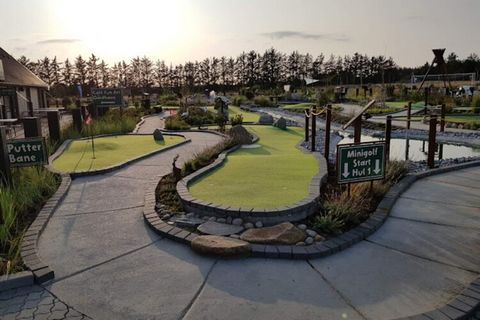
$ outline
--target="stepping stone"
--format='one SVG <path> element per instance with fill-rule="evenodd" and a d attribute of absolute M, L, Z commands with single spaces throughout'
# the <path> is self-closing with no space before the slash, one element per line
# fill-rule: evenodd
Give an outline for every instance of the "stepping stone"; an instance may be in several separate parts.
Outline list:
<path fill-rule="evenodd" d="M 303 242 L 305 240 L 306 236 L 304 232 L 289 222 L 285 222 L 271 227 L 258 228 L 256 229 L 249 229 L 241 235 L 240 239 L 246 241 L 253 243 L 268 244 L 276 244 L 293 245 L 299 242 Z"/>
<path fill-rule="evenodd" d="M 181 218 L 172 219 L 178 227 L 183 228 L 195 228 L 205 222 L 203 219 L 192 217 L 191 218 L 185 217 L 179 217 Z"/>
<path fill-rule="evenodd" d="M 209 254 L 225 256 L 244 256 L 248 255 L 251 251 L 251 247 L 249 243 L 241 240 L 228 237 L 217 236 L 209 235 L 204 236 L 198 236 L 191 242 L 191 246 L 193 250 L 199 253 L 204 254 Z"/>
<path fill-rule="evenodd" d="M 239 226 L 230 224 L 219 223 L 214 221 L 208 221 L 203 223 L 196 229 L 200 232 L 204 234 L 221 236 L 235 234 L 243 231 L 244 230 L 243 226 Z"/>

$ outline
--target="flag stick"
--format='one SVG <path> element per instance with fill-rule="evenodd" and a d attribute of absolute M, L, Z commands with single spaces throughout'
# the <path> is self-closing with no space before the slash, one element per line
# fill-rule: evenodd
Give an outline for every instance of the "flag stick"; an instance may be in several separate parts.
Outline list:
<path fill-rule="evenodd" d="M 90 129 L 91 141 L 92 147 L 93 159 L 96 159 L 95 154 L 95 149 L 94 140 L 93 131 L 90 125 L 89 124 Z"/>

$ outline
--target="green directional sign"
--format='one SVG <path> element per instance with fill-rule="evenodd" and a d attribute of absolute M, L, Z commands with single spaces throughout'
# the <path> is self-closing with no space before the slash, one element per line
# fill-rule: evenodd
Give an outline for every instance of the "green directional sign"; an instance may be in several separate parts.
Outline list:
<path fill-rule="evenodd" d="M 118 88 L 92 88 L 91 91 L 93 103 L 98 107 L 107 107 L 116 106 L 123 107 L 123 96 L 122 89 Z"/>
<path fill-rule="evenodd" d="M 337 145 L 337 167 L 338 183 L 342 184 L 354 182 L 359 182 L 383 179 L 385 175 L 385 142 L 374 142 L 376 143 L 366 142 L 368 143 Z"/>
<path fill-rule="evenodd" d="M 31 166 L 47 164 L 48 160 L 45 141 L 43 138 L 31 138 L 27 139 L 23 139 L 9 140 L 6 143 L 9 161 L 10 161 L 10 167 Z"/>

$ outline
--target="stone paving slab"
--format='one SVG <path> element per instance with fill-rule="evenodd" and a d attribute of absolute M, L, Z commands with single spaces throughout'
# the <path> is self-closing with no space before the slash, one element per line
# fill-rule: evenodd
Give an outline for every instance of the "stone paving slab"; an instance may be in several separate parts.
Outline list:
<path fill-rule="evenodd" d="M 145 248 L 69 278 L 48 285 L 48 289 L 68 303 L 95 319 L 178 319 L 183 310 L 194 297 L 196 292 L 201 286 L 214 261 L 191 253 L 190 248 L 167 240 L 162 240 Z"/>
<path fill-rule="evenodd" d="M 264 320 L 271 319 L 317 319 L 321 320 L 340 319 L 363 319 L 360 315 L 353 309 L 304 261 L 251 259 L 243 260 L 219 261 L 210 275 L 202 291 L 185 316 L 187 320 L 206 319 L 212 320 L 217 319 L 260 319 Z"/>
<path fill-rule="evenodd" d="M 457 185 L 441 183 L 434 180 L 434 176 L 431 179 L 418 181 L 408 190 L 402 195 L 402 198 L 418 199 L 420 200 L 441 203 L 471 206 L 476 207 L 480 207 L 480 198 L 478 189 L 468 187 L 464 187 Z"/>
<path fill-rule="evenodd" d="M 425 202 L 419 199 L 415 200 L 403 198 L 397 199 L 397 201 L 390 214 L 391 217 L 395 217 L 448 225 L 469 228 L 476 228 L 480 229 L 479 209 L 471 206 L 454 205 L 435 202 Z"/>
<path fill-rule="evenodd" d="M 369 242 L 364 241 L 346 250 L 325 259 L 311 260 L 312 265 L 343 295 L 363 314 L 369 319 L 381 320 L 392 319 L 419 314 L 440 307 L 462 291 L 464 286 L 476 278 L 477 274 L 423 259 L 391 250 Z"/>
<path fill-rule="evenodd" d="M 72 216 L 68 217 L 55 217 L 50 221 L 46 230 L 39 240 L 41 261 L 48 261 L 50 266 L 55 272 L 55 277 L 58 279 L 118 256 L 130 251 L 149 244 L 161 238 L 145 227 L 142 215 L 142 207 L 138 208 Z"/>
<path fill-rule="evenodd" d="M 369 238 L 370 241 L 411 254 L 447 264 L 456 266 L 463 269 L 480 273 L 480 255 L 474 254 L 480 247 L 479 229 L 453 227 L 391 218 L 386 221 L 383 227 Z"/>

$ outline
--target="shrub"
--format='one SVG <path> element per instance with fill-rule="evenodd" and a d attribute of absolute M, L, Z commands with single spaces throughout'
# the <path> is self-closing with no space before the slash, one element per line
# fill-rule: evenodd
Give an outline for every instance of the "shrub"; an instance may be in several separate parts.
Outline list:
<path fill-rule="evenodd" d="M 188 110 L 188 115 L 185 119 L 184 121 L 190 125 L 200 127 L 203 125 L 213 124 L 215 121 L 215 114 L 211 112 L 200 107 L 189 107 Z"/>
<path fill-rule="evenodd" d="M 239 114 L 235 115 L 236 116 L 230 118 L 230 124 L 233 126 L 239 125 L 243 124 L 243 116 L 242 114 Z"/>
<path fill-rule="evenodd" d="M 379 202 L 391 186 L 396 183 L 406 174 L 408 170 L 406 162 L 400 161 L 390 161 L 387 167 L 386 177 L 384 181 L 375 181 L 371 187 L 370 182 L 351 184 L 350 196 L 347 191 L 334 184 L 330 184 L 323 198 L 323 207 L 318 214 L 311 219 L 312 225 L 318 230 L 327 234 L 333 234 L 338 233 L 362 222 L 374 211 Z"/>
<path fill-rule="evenodd" d="M 238 96 L 233 97 L 232 104 L 236 106 L 239 106 L 243 104 L 247 101 L 247 97 L 243 95 L 236 95 Z"/>
<path fill-rule="evenodd" d="M 231 138 L 227 138 L 212 147 L 204 149 L 204 150 L 194 155 L 193 159 L 185 162 L 182 169 L 182 175 L 185 176 L 212 163 L 218 156 L 222 152 L 227 149 L 233 147 L 233 141 Z"/>
<path fill-rule="evenodd" d="M 265 96 L 257 96 L 256 98 L 255 96 L 254 102 L 255 104 L 260 106 L 261 107 L 272 107 L 273 105 L 269 98 Z"/>
<path fill-rule="evenodd" d="M 471 106 L 474 110 L 475 113 L 475 110 L 480 110 L 480 95 L 474 95 L 471 103 Z"/>
<path fill-rule="evenodd" d="M 183 120 L 178 116 L 174 116 L 166 118 L 165 123 L 165 128 L 169 130 L 188 130 L 190 129 L 190 125 Z"/>
<path fill-rule="evenodd" d="M 215 118 L 215 122 L 218 126 L 221 131 L 224 131 L 225 129 L 225 125 L 227 124 L 228 120 L 228 119 L 225 115 L 221 114 L 217 114 Z"/>

